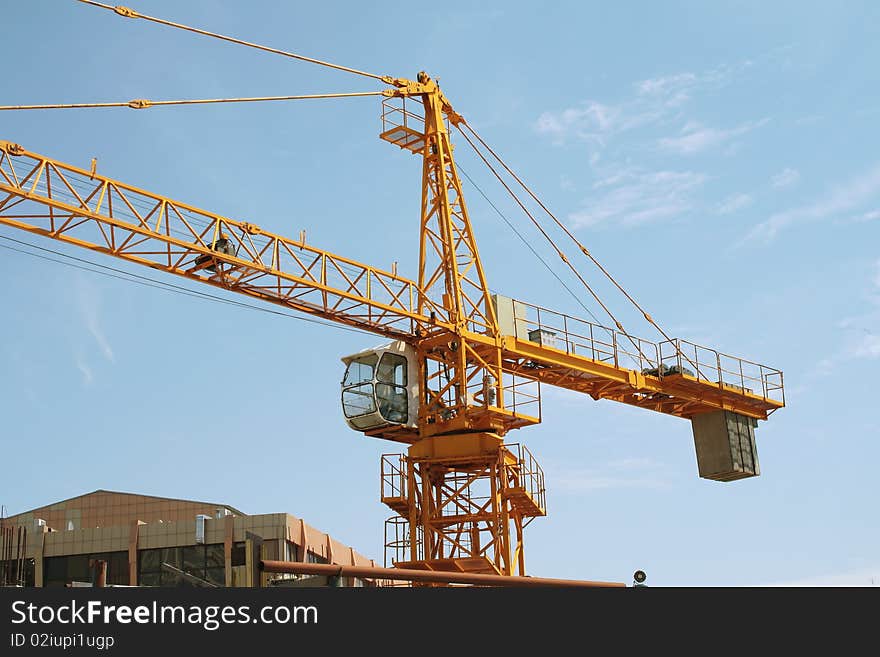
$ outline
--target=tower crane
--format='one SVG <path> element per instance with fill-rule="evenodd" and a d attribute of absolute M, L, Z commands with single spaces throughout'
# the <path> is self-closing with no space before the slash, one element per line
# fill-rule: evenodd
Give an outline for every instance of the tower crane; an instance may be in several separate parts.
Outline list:
<path fill-rule="evenodd" d="M 377 75 L 156 18 L 91 0 L 77 0 L 134 19 L 140 19 L 366 77 L 383 84 L 381 91 L 250 98 L 6 106 L 1 110 L 18 110 L 126 106 L 139 110 L 161 105 L 370 96 L 382 97 L 382 139 L 420 158 L 422 167 L 418 276 L 413 279 L 338 255 L 298 239 L 278 235 L 257 224 L 231 218 L 156 194 L 97 173 L 95 163 L 87 170 L 32 152 L 14 141 L 0 141 L 0 224 L 18 229 L 381 336 L 389 342 L 345 357 L 340 401 L 346 424 L 365 435 L 405 445 L 404 454 L 384 455 L 381 461 L 382 501 L 395 513 L 386 523 L 386 555 L 396 567 L 525 576 L 524 529 L 534 518 L 546 515 L 544 472 L 525 446 L 505 440 L 511 431 L 541 422 L 540 385 L 549 385 L 690 420 L 701 477 L 727 481 L 759 474 L 754 435 L 756 423 L 785 405 L 782 371 L 668 336 L 454 108 L 435 80 L 422 71 L 414 79 Z M 455 129 L 497 177 L 612 321 L 605 326 L 490 292 L 464 196 L 450 136 Z M 594 263 L 664 337 L 659 343 L 636 337 L 626 330 L 512 189 L 518 187 L 540 206 L 585 259 Z"/>

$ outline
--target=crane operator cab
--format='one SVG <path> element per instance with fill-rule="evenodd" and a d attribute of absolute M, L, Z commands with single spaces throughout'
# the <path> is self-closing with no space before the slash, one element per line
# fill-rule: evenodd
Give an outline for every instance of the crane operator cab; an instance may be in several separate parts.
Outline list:
<path fill-rule="evenodd" d="M 342 383 L 341 401 L 345 420 L 352 429 L 363 431 L 394 425 L 399 425 L 413 428 L 417 427 L 418 409 L 418 369 L 415 349 L 403 341 L 396 341 L 342 358 L 347 367 Z"/>

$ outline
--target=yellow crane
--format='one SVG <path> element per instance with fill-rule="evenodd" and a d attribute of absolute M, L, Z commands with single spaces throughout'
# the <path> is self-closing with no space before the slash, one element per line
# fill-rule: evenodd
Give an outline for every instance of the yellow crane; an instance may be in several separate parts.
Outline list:
<path fill-rule="evenodd" d="M 240 221 L 155 194 L 98 173 L 95 160 L 88 171 L 31 151 L 12 141 L 0 141 L 0 224 L 383 336 L 389 343 L 347 356 L 341 395 L 343 414 L 349 426 L 370 436 L 405 444 L 407 453 L 382 456 L 382 500 L 395 513 L 386 523 L 386 546 L 395 567 L 525 576 L 523 528 L 534 518 L 546 515 L 544 472 L 524 445 L 505 441 L 509 431 L 541 422 L 540 384 L 555 386 L 691 420 L 701 477 L 726 481 L 759 474 L 753 428 L 784 404 L 783 374 L 779 370 L 668 336 L 457 112 L 435 81 L 423 71 L 411 79 L 378 75 L 247 42 L 89 0 L 77 0 L 131 18 L 142 19 L 371 78 L 383 84 L 381 91 L 250 98 L 6 106 L 2 110 L 127 106 L 136 109 L 175 104 L 293 100 L 334 97 L 382 96 L 382 139 L 421 158 L 422 174 L 418 276 L 414 280 L 326 251 L 305 241 L 277 235 L 255 223 Z M 455 129 L 493 172 L 612 321 L 605 326 L 490 292 L 453 155 L 450 132 Z M 659 343 L 639 338 L 628 332 L 511 188 L 518 186 L 546 212 L 582 256 L 596 265 L 664 338 Z"/>

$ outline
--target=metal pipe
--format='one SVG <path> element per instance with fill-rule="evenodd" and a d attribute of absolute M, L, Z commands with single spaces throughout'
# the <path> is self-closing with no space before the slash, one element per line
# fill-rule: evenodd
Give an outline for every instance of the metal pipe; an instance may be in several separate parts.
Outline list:
<path fill-rule="evenodd" d="M 584 588 L 625 587 L 625 583 L 557 579 L 453 572 L 447 571 L 430 571 L 411 569 L 353 566 L 330 564 L 318 564 L 266 560 L 260 562 L 260 569 L 265 572 L 274 573 L 322 575 L 333 577 L 355 577 L 367 579 L 405 580 L 415 582 L 448 583 L 514 587 L 518 586 L 535 587 L 573 587 Z"/>
<path fill-rule="evenodd" d="M 92 561 L 92 585 L 95 587 L 102 588 L 106 587 L 107 571 L 108 564 L 106 560 L 99 560 L 97 559 Z"/>

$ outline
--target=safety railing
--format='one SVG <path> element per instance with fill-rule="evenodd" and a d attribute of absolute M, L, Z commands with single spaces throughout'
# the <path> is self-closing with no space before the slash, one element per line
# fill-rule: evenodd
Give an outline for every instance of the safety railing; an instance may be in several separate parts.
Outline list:
<path fill-rule="evenodd" d="M 541 415 L 541 406 L 540 385 L 537 381 L 510 373 L 505 373 L 502 386 L 503 400 L 503 408 L 519 417 L 534 417 L 540 419 Z M 500 407 L 499 401 L 495 392 L 495 387 L 486 382 L 480 382 L 478 376 L 468 384 L 469 405 Z"/>
<path fill-rule="evenodd" d="M 382 130 L 380 137 L 384 140 L 415 153 L 420 153 L 424 151 L 425 143 L 425 122 L 424 115 L 419 111 L 424 109 L 420 102 L 411 100 L 407 104 L 407 97 L 385 99 L 382 104 Z"/>
<path fill-rule="evenodd" d="M 514 323 L 516 337 L 614 366 L 637 370 L 643 374 L 658 377 L 680 374 L 693 377 L 698 381 L 722 387 L 733 387 L 742 392 L 754 394 L 768 401 L 784 403 L 783 373 L 779 370 L 751 361 L 719 352 L 679 338 L 657 343 L 604 326 L 534 305 L 516 301 Z"/>
<path fill-rule="evenodd" d="M 393 567 L 396 563 L 409 562 L 412 558 L 409 520 L 400 516 L 392 516 L 385 521 L 385 544 L 384 567 Z M 417 546 L 417 559 L 423 558 L 422 528 L 418 526 L 416 534 Z"/>
<path fill-rule="evenodd" d="M 514 374 L 505 374 L 506 385 L 504 387 L 505 408 L 511 411 L 516 415 L 526 415 L 540 419 L 542 414 L 540 383 Z"/>
<path fill-rule="evenodd" d="M 397 500 L 406 499 L 407 495 L 405 457 L 399 454 L 383 454 L 381 458 L 381 499 L 384 503 L 390 500 Z"/>
<path fill-rule="evenodd" d="M 658 376 L 673 374 L 682 374 L 694 377 L 699 381 L 721 386 L 731 387 L 741 391 L 759 396 L 766 400 L 784 403 L 783 373 L 779 370 L 757 363 L 722 353 L 716 350 L 680 339 L 674 339 L 659 343 L 661 359 Z"/>
<path fill-rule="evenodd" d="M 516 455 L 518 463 L 514 471 L 516 480 L 514 485 L 529 495 L 538 508 L 546 513 L 546 491 L 543 470 L 531 452 L 521 443 L 504 444 L 507 449 Z"/>
<path fill-rule="evenodd" d="M 642 370 L 658 367 L 660 360 L 659 349 L 656 343 L 614 329 L 537 306 L 516 301 L 517 312 L 515 320 L 517 337 L 572 354 L 620 367 Z"/>

